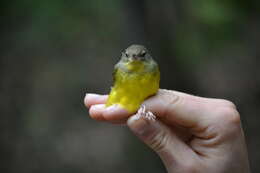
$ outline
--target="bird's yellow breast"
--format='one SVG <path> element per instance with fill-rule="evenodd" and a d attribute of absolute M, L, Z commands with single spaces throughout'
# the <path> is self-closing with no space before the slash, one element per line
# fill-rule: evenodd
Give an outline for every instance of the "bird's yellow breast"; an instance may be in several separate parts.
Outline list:
<path fill-rule="evenodd" d="M 158 67 L 157 69 L 156 67 L 154 71 L 145 71 L 146 66 L 145 68 L 144 64 L 141 63 L 137 64 L 124 64 L 126 68 L 128 71 L 123 70 L 119 68 L 115 73 L 114 75 L 115 81 L 114 80 L 114 85 L 111 89 L 108 100 L 106 106 L 109 106 L 114 104 L 118 104 L 122 107 L 129 111 L 131 113 L 133 113 L 138 110 L 138 109 L 143 101 L 148 97 L 155 94 L 158 91 L 159 87 L 160 73 Z"/>

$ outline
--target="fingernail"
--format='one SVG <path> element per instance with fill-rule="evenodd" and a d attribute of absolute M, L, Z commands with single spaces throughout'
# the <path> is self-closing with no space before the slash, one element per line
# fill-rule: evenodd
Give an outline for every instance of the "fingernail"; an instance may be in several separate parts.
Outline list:
<path fill-rule="evenodd" d="M 89 108 L 91 105 L 91 100 L 97 99 L 97 98 L 101 96 L 97 94 L 87 93 L 86 94 L 84 100 L 85 105 Z"/>
<path fill-rule="evenodd" d="M 90 99 L 98 97 L 102 96 L 101 95 L 92 93 L 86 93 L 85 97 L 86 99 Z"/>
<path fill-rule="evenodd" d="M 105 109 L 105 105 L 103 104 L 99 104 L 91 106 L 90 111 L 90 113 L 92 113 L 96 114 L 101 112 Z"/>

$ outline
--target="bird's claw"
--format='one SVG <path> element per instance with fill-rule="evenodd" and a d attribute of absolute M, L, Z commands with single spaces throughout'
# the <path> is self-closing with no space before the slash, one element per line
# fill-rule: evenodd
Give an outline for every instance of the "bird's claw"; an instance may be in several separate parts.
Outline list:
<path fill-rule="evenodd" d="M 136 115 L 136 119 L 140 119 L 142 117 L 149 120 L 154 121 L 155 121 L 156 117 L 151 111 L 147 111 L 145 106 L 141 106 L 138 110 L 136 114 L 134 115 Z"/>

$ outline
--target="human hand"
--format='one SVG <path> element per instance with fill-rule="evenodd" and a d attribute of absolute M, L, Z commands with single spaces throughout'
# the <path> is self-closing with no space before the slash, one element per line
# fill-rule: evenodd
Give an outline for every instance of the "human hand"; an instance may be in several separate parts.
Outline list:
<path fill-rule="evenodd" d="M 106 103 L 107 95 L 99 95 L 87 94 L 85 98 L 85 105 L 90 108 L 89 111 L 91 117 L 96 120 L 114 123 L 122 123 L 126 122 L 129 127 L 139 138 L 156 152 L 160 157 L 169 173 L 189 172 L 212 173 L 224 173 L 228 172 L 245 173 L 250 172 L 249 167 L 247 151 L 239 114 L 234 104 L 226 100 L 205 98 L 194 96 L 179 92 L 161 89 L 155 96 L 149 98 L 143 103 L 149 111 L 153 112 L 157 117 L 157 121 L 152 121 L 143 117 L 140 118 L 136 115 L 132 116 L 125 110 L 116 105 L 106 108 L 104 104 Z"/>

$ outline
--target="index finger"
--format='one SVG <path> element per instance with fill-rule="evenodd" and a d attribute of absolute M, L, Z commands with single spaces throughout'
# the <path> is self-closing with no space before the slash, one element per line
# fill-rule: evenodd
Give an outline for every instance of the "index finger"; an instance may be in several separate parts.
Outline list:
<path fill-rule="evenodd" d="M 167 122 L 177 124 L 186 127 L 191 127 L 195 126 L 204 119 L 208 118 L 209 112 L 212 112 L 212 108 L 209 103 L 210 99 L 194 96 L 187 94 L 175 91 L 160 89 L 155 96 L 153 96 L 144 101 L 143 103 L 149 111 L 153 112 L 154 114 Z M 85 104 L 90 107 L 90 115 L 93 119 L 105 121 L 112 122 L 118 121 L 116 122 L 125 122 L 126 120 L 131 114 L 124 109 L 119 106 L 121 105 L 113 105 L 109 107 L 105 107 L 104 105 L 106 101 L 107 96 L 98 95 L 92 96 L 86 96 L 85 100 Z M 103 103 L 103 106 L 99 105 Z"/>

